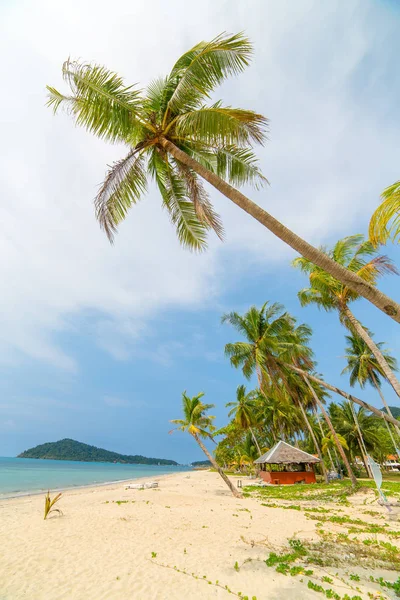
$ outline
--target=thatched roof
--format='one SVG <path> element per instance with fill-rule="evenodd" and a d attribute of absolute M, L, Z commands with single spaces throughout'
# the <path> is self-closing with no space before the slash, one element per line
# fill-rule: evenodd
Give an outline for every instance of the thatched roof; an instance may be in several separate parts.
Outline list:
<path fill-rule="evenodd" d="M 256 460 L 255 459 L 255 464 L 285 464 L 312 463 L 316 463 L 320 462 L 320 459 L 289 444 L 283 441 L 280 441 L 266 453 Z"/>

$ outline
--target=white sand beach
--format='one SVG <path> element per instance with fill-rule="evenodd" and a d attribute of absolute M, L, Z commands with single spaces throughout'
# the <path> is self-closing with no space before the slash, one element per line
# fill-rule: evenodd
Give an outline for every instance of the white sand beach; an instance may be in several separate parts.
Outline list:
<path fill-rule="evenodd" d="M 315 521 L 307 519 L 302 512 L 262 506 L 260 501 L 250 498 L 234 499 L 216 473 L 201 471 L 159 477 L 159 490 L 125 490 L 125 484 L 121 483 L 100 487 L 66 491 L 58 505 L 64 514 L 43 520 L 44 497 L 39 495 L 5 500 L 0 503 L 0 600 L 154 600 L 226 598 L 232 597 L 224 586 L 251 599 L 291 600 L 314 598 L 319 596 L 296 577 L 285 576 L 266 566 L 264 561 L 271 549 L 258 544 L 266 540 L 273 546 L 285 546 L 289 537 L 316 539 Z M 234 567 L 236 561 L 241 568 L 238 572 Z"/>

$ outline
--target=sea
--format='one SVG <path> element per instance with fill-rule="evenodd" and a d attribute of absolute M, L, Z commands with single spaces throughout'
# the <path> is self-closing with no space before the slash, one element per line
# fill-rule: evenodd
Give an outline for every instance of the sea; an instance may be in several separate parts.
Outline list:
<path fill-rule="evenodd" d="M 62 491 L 69 488 L 81 487 L 104 484 L 119 481 L 131 480 L 144 477 L 155 477 L 161 475 L 192 470 L 190 466 L 146 465 L 90 462 L 65 461 L 42 459 L 6 458 L 0 457 L 0 499 L 48 491 Z"/>

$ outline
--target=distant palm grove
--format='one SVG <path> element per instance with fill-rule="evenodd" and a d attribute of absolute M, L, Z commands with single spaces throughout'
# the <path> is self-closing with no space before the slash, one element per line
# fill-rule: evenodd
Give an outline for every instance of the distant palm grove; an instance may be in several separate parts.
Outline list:
<path fill-rule="evenodd" d="M 253 146 L 265 143 L 268 118 L 251 110 L 226 106 L 222 101 L 210 102 L 210 96 L 227 77 L 240 74 L 248 65 L 252 56 L 252 45 L 244 35 L 221 35 L 208 42 L 201 42 L 182 55 L 167 76 L 154 80 L 145 91 L 126 85 L 121 77 L 102 66 L 67 60 L 61 72 L 69 89 L 66 95 L 50 86 L 48 104 L 55 112 L 64 106 L 78 124 L 105 141 L 125 144 L 128 154 L 110 168 L 95 200 L 96 217 L 111 242 L 130 208 L 141 199 L 152 180 L 160 194 L 161 202 L 183 246 L 195 251 L 206 249 L 208 232 L 213 231 L 222 240 L 224 236 L 222 221 L 214 210 L 205 183 L 213 187 L 299 254 L 292 264 L 309 278 L 306 287 L 298 292 L 300 306 L 313 305 L 325 311 L 334 311 L 345 334 L 343 342 L 343 375 L 348 375 L 350 387 L 372 387 L 381 410 L 327 381 L 318 372 L 317 358 L 312 350 L 312 330 L 271 299 L 242 313 L 231 312 L 222 316 L 222 322 L 231 327 L 237 336 L 237 341 L 225 345 L 225 353 L 232 366 L 243 373 L 243 382 L 227 404 L 230 421 L 224 428 L 216 430 L 211 405 L 203 402 L 204 393 L 182 394 L 182 417 L 172 420 L 178 431 L 189 432 L 236 497 L 241 495 L 226 476 L 224 468 L 251 472 L 254 460 L 279 440 L 285 440 L 320 457 L 320 476 L 327 481 L 329 472 L 344 471 L 355 486 L 359 475 L 371 476 L 370 456 L 385 467 L 389 455 L 398 456 L 400 444 L 399 421 L 391 406 L 400 396 L 397 361 L 369 323 L 362 323 L 352 306 L 365 298 L 395 321 L 400 323 L 400 304 L 379 291 L 377 284 L 382 276 L 399 274 L 397 268 L 389 258 L 379 252 L 379 244 L 398 240 L 400 229 L 400 182 L 386 189 L 370 223 L 369 240 L 361 234 L 350 235 L 338 241 L 331 249 L 314 247 L 290 230 L 237 189 L 242 186 L 262 187 L 267 181 L 261 170 Z M 203 441 L 218 439 L 214 454 L 210 453 Z M 387 400 L 382 390 L 383 381 L 391 386 L 391 400 Z"/>

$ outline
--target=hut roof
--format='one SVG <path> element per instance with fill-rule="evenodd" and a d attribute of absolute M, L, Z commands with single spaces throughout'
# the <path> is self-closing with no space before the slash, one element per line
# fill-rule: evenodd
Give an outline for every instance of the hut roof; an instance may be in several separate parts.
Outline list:
<path fill-rule="evenodd" d="M 266 453 L 254 461 L 257 464 L 283 464 L 306 463 L 316 463 L 320 462 L 320 459 L 289 444 L 283 441 L 280 441 Z"/>

